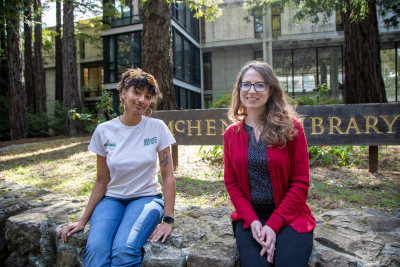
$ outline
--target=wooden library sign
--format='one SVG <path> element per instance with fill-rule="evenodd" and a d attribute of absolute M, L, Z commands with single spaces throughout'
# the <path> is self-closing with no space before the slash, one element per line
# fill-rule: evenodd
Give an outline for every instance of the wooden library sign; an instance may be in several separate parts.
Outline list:
<path fill-rule="evenodd" d="M 296 110 L 302 117 L 301 121 L 306 135 L 308 145 L 343 145 L 370 146 L 370 158 L 374 152 L 376 146 L 376 160 L 377 158 L 377 146 L 382 145 L 400 145 L 400 103 L 392 103 L 388 104 L 367 104 L 345 105 L 300 106 Z M 177 141 L 176 145 L 223 145 L 223 133 L 230 123 L 227 117 L 228 109 L 208 109 L 204 110 L 160 111 L 152 116 L 154 117 L 163 120 Z M 175 148 L 173 154 L 176 154 L 177 148 Z"/>

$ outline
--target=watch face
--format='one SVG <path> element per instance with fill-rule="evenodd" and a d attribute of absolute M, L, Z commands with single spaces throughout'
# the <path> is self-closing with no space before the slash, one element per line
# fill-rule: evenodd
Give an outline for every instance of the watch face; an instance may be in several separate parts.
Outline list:
<path fill-rule="evenodd" d="M 171 216 L 167 216 L 165 217 L 164 217 L 163 221 L 167 223 L 170 223 L 174 222 L 174 218 L 170 217 Z"/>

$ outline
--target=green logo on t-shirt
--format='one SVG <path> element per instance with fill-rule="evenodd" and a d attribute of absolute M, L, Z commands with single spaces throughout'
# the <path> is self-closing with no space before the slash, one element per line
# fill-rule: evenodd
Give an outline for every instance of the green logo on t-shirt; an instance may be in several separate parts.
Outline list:
<path fill-rule="evenodd" d="M 111 146 L 109 147 L 114 147 L 117 145 L 114 143 L 106 143 L 105 142 L 104 147 Z"/>
<path fill-rule="evenodd" d="M 154 138 L 144 139 L 144 146 L 146 146 L 157 143 L 157 139 L 156 137 L 152 137 Z"/>

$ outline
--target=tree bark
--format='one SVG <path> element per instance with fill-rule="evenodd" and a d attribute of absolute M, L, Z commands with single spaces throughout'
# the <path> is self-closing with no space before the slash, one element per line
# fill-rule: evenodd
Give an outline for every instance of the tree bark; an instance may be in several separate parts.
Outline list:
<path fill-rule="evenodd" d="M 61 102 L 63 102 L 63 81 L 62 54 L 62 49 L 61 28 L 62 24 L 61 19 L 61 0 L 56 0 L 56 31 L 58 35 L 55 37 L 56 63 L 56 88 L 55 99 Z"/>
<path fill-rule="evenodd" d="M 46 100 L 46 87 L 44 66 L 43 51 L 42 31 L 41 6 L 41 0 L 34 0 L 35 23 L 35 43 L 34 47 L 35 51 L 34 59 L 35 69 L 35 73 L 34 77 L 36 97 L 36 106 L 37 110 L 36 114 L 41 115 L 47 113 Z M 47 128 L 47 124 L 45 127 Z"/>
<path fill-rule="evenodd" d="M 72 0 L 65 0 L 63 6 L 63 59 L 62 57 L 63 65 L 63 100 L 66 118 L 65 122 L 64 133 L 70 136 L 74 136 L 78 134 L 83 134 L 81 121 L 77 119 L 73 120 L 70 115 L 69 111 L 75 108 L 77 113 L 82 111 L 79 93 L 77 73 L 76 52 L 76 47 L 74 31 L 74 8 Z"/>
<path fill-rule="evenodd" d="M 6 20 L 4 14 L 0 14 L 0 48 L 3 52 L 5 54 L 1 54 L 0 59 L 0 96 L 7 95 L 8 95 L 9 91 L 8 80 L 8 74 L 7 61 L 6 54 L 7 48 L 6 41 L 7 43 L 6 36 Z M 4 6 L 4 0 L 0 0 L 1 7 L 2 6 Z"/>
<path fill-rule="evenodd" d="M 33 49 L 32 26 L 27 23 L 24 23 L 24 38 L 25 36 L 24 49 L 25 68 L 24 70 L 25 88 L 27 101 L 27 107 L 32 112 L 36 114 L 37 111 L 36 106 L 35 96 L 34 75 L 34 68 Z M 25 10 L 24 14 L 27 21 L 32 22 L 32 4 L 31 0 L 25 0 L 24 2 Z"/>
<path fill-rule="evenodd" d="M 18 11 L 16 15 L 7 17 L 7 24 L 6 28 L 7 36 L 7 61 L 9 81 L 10 91 L 10 117 L 11 139 L 14 140 L 28 137 L 28 122 L 26 108 L 25 90 L 24 83 L 23 71 L 22 48 L 20 40 L 21 35 L 20 32 L 20 20 L 19 11 Z M 12 6 L 16 10 L 20 9 L 20 1 L 12 0 L 5 0 L 6 5 Z"/>
<path fill-rule="evenodd" d="M 343 24 L 344 26 L 344 55 L 345 79 L 344 83 L 345 99 L 345 104 L 370 103 L 387 103 L 386 92 L 385 93 L 384 83 L 381 72 L 380 45 L 378 30 L 378 24 L 376 8 L 376 0 L 369 0 L 368 5 L 371 13 L 361 23 L 350 23 L 350 11 L 344 14 Z M 349 8 L 349 0 L 343 1 Z"/>
<path fill-rule="evenodd" d="M 175 97 L 175 91 L 173 83 L 172 68 L 172 48 L 171 21 L 171 5 L 165 1 L 153 0 L 148 0 L 143 5 L 143 20 L 142 43 L 142 69 L 146 72 L 150 73 L 154 76 L 158 83 L 160 90 L 163 95 L 163 99 L 160 99 L 158 103 L 158 110 L 173 110 L 177 109 Z"/>

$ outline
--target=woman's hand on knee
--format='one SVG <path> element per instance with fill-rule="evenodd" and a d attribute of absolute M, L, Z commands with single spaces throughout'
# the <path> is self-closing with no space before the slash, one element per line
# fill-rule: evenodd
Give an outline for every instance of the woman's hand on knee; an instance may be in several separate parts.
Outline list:
<path fill-rule="evenodd" d="M 268 255 L 267 260 L 269 263 L 273 263 L 274 254 L 275 250 L 276 238 L 276 234 L 269 226 L 265 225 L 266 226 L 262 227 L 261 234 L 263 238 L 264 241 L 265 239 L 265 245 L 261 251 L 260 255 L 263 256 L 267 251 Z"/>
<path fill-rule="evenodd" d="M 150 242 L 156 242 L 161 238 L 162 238 L 161 242 L 165 242 L 166 238 L 170 235 L 171 231 L 172 231 L 173 223 L 168 223 L 164 222 L 160 224 L 156 226 L 156 227 L 147 241 Z"/>
<path fill-rule="evenodd" d="M 58 232 L 61 232 L 61 241 L 64 243 L 68 242 L 67 241 L 67 236 L 70 236 L 76 232 L 82 231 L 84 229 L 84 225 L 79 222 L 75 222 L 62 227 Z"/>
<path fill-rule="evenodd" d="M 252 222 L 250 226 L 251 228 L 253 238 L 263 247 L 267 244 L 263 241 L 265 240 L 263 236 L 262 235 L 262 225 L 260 221 L 256 220 Z"/>

